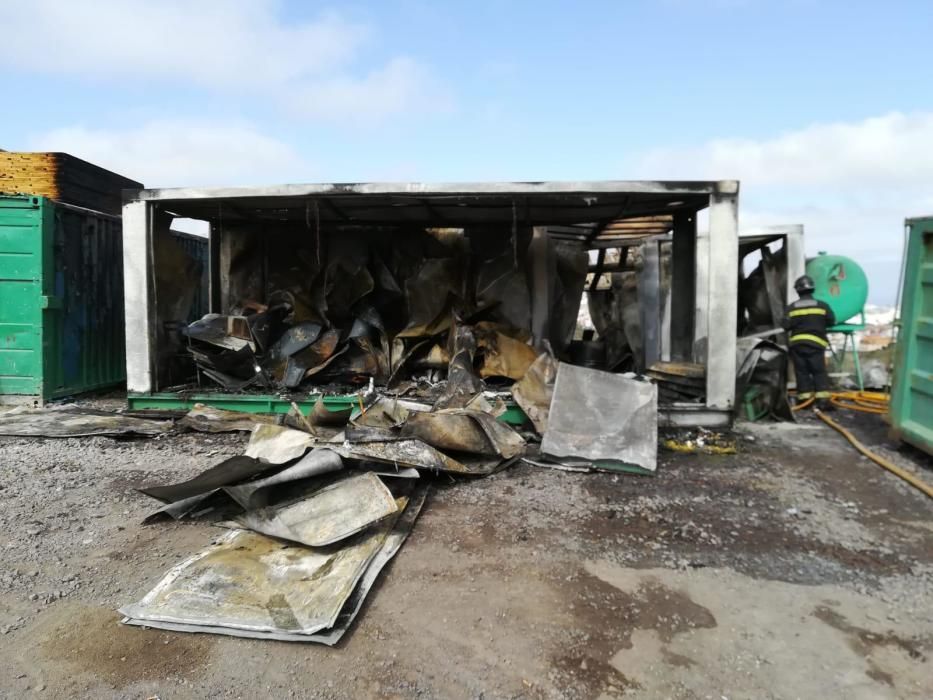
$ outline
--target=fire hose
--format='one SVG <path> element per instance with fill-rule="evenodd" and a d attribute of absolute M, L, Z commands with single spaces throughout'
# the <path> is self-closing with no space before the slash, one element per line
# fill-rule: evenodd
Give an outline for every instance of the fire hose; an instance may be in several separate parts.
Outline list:
<path fill-rule="evenodd" d="M 815 409 L 814 413 L 825 423 L 845 437 L 855 449 L 878 465 L 897 476 L 929 497 L 933 499 L 933 487 L 886 459 L 871 451 L 858 440 L 849 430 L 830 418 L 822 411 Z M 889 396 L 880 392 L 853 391 L 831 393 L 829 400 L 833 406 L 875 415 L 882 415 L 888 411 Z M 816 400 L 812 398 L 793 407 L 794 411 L 802 410 L 814 404 Z"/>

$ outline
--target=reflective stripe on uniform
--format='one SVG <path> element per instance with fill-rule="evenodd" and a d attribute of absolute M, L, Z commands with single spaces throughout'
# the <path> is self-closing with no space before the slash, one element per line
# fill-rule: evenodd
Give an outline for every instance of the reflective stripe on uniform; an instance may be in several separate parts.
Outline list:
<path fill-rule="evenodd" d="M 789 340 L 790 343 L 801 342 L 806 341 L 813 342 L 825 348 L 829 348 L 829 343 L 818 336 L 810 334 L 798 334 L 790 337 Z"/>
<path fill-rule="evenodd" d="M 810 315 L 826 315 L 826 310 L 818 307 L 814 308 L 799 309 L 793 310 L 788 313 L 788 317 L 796 317 Z"/>

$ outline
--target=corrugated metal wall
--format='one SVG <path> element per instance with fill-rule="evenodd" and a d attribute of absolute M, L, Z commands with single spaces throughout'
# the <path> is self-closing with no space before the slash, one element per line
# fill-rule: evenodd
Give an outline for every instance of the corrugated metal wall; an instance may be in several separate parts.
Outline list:
<path fill-rule="evenodd" d="M 23 196 L 2 196 L 0 200 L 0 394 L 18 394 L 33 395 L 41 393 L 43 328 L 42 300 L 43 296 L 43 199 Z"/>
<path fill-rule="evenodd" d="M 61 313 L 50 330 L 54 335 L 60 352 L 49 352 L 46 379 L 46 395 L 58 396 L 70 394 L 119 383 L 125 379 L 125 350 L 121 220 L 108 215 L 58 204 L 55 208 L 55 225 L 52 255 L 54 260 L 54 294 L 61 302 Z"/>
<path fill-rule="evenodd" d="M 0 201 L 0 389 L 0 393 L 35 396 L 44 399 L 65 396 L 117 384 L 125 380 L 125 348 L 121 225 L 119 217 L 62 204 L 36 196 L 1 196 Z"/>
<path fill-rule="evenodd" d="M 200 281 L 196 289 L 188 321 L 192 322 L 201 318 L 209 312 L 209 247 L 207 238 L 176 231 L 171 231 L 172 236 L 181 246 L 187 255 L 200 264 L 201 274 Z"/>
<path fill-rule="evenodd" d="M 908 237 L 901 295 L 900 325 L 895 353 L 894 375 L 890 408 L 890 420 L 895 434 L 933 456 L 933 217 L 908 220 Z"/>

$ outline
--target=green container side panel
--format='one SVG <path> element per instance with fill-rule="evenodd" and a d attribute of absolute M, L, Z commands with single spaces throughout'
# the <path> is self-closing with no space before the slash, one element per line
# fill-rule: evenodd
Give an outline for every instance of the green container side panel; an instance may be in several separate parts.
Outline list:
<path fill-rule="evenodd" d="M 292 400 L 274 395 L 204 393 L 192 394 L 170 393 L 153 393 L 149 394 L 128 394 L 128 407 L 132 410 L 154 409 L 173 410 L 193 408 L 198 403 L 223 409 L 243 412 L 284 414 L 290 412 Z M 323 403 L 328 409 L 335 411 L 359 406 L 359 396 L 355 394 L 348 395 L 323 395 Z M 499 419 L 504 422 L 514 425 L 523 425 L 528 418 L 518 405 L 507 401 L 507 410 Z M 310 394 L 305 397 L 294 399 L 294 403 L 307 415 L 322 395 Z"/>
<path fill-rule="evenodd" d="M 933 456 L 933 218 L 907 220 L 908 238 L 904 272 L 898 341 L 895 353 L 895 364 L 889 418 L 895 435 Z"/>
<path fill-rule="evenodd" d="M 0 202 L 0 394 L 41 394 L 42 354 L 42 311 L 39 302 L 42 296 L 42 249 L 43 201 L 39 198 L 17 197 L 1 197 Z"/>
<path fill-rule="evenodd" d="M 119 220 L 110 216 L 64 206 L 39 196 L 0 196 L 0 394 L 27 394 L 49 400 L 118 384 L 125 379 L 122 266 L 122 240 Z"/>

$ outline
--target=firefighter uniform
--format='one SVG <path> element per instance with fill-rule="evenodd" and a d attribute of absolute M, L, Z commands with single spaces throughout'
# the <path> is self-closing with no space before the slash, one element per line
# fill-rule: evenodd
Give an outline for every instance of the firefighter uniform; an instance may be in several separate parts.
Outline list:
<path fill-rule="evenodd" d="M 812 290 L 807 290 L 805 286 L 800 290 L 801 298 L 789 305 L 786 310 L 783 326 L 787 332 L 791 359 L 795 369 L 798 401 L 804 401 L 814 397 L 821 400 L 830 398 L 830 384 L 825 361 L 825 353 L 829 346 L 826 330 L 836 324 L 836 320 L 833 311 L 825 302 L 812 297 Z"/>

